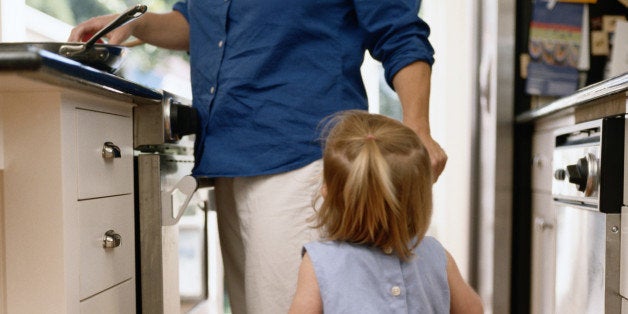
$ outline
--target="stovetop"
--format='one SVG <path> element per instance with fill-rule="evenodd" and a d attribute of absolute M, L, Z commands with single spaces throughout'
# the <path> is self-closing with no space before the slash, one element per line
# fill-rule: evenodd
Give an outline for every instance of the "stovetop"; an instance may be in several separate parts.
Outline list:
<path fill-rule="evenodd" d="M 61 56 L 32 46 L 25 45 L 24 47 L 7 49 L 0 48 L 0 73 L 16 73 L 20 75 L 34 78 L 58 85 L 81 89 L 96 89 L 106 93 L 115 93 L 152 100 L 161 100 L 163 96 L 162 91 L 149 88 L 115 75 L 98 70 Z"/>

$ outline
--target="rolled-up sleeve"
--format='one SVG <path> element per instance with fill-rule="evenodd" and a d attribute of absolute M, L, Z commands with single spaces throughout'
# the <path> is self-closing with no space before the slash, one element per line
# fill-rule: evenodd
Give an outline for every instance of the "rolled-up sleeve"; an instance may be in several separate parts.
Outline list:
<path fill-rule="evenodd" d="M 368 39 L 366 43 L 367 48 L 373 57 L 381 62 L 385 70 L 385 77 L 388 84 L 392 87 L 392 79 L 397 72 L 406 66 L 417 61 L 422 61 L 432 65 L 434 61 L 434 50 L 428 39 L 430 32 L 429 26 L 418 15 L 421 1 L 413 0 L 354 0 L 358 21 L 360 25 L 368 35 Z"/>
<path fill-rule="evenodd" d="M 187 0 L 181 0 L 183 1 L 176 2 L 173 6 L 173 10 L 178 11 L 189 21 L 188 9 L 188 5 Z"/>

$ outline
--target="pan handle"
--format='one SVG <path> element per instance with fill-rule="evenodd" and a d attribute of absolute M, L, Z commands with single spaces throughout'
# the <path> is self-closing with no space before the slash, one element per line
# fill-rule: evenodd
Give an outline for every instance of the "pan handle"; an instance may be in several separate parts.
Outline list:
<path fill-rule="evenodd" d="M 90 49 L 98 40 L 106 34 L 119 27 L 139 17 L 144 14 L 147 10 L 147 6 L 142 4 L 138 4 L 119 15 L 116 19 L 112 21 L 108 24 L 102 29 L 92 36 L 88 41 L 83 44 L 72 45 L 65 45 L 59 48 L 59 54 L 70 57 L 78 54 Z"/>

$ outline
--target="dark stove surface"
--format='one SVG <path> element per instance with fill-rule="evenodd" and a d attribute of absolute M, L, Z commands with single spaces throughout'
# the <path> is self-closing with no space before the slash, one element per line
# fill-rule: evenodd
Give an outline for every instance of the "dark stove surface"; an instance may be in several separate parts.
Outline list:
<path fill-rule="evenodd" d="M 159 100 L 163 97 L 163 92 L 149 88 L 115 75 L 93 68 L 51 52 L 27 45 L 18 47 L 14 46 L 8 47 L 2 47 L 0 44 L 0 72 L 17 72 L 26 75 L 62 85 L 70 85 L 79 87 L 87 85 L 91 87 L 113 92 L 121 93 L 137 97 Z"/>

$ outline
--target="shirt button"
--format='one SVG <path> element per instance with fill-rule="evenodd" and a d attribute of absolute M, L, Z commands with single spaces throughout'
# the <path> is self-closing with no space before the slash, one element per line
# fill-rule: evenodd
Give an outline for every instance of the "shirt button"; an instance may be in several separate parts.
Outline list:
<path fill-rule="evenodd" d="M 212 86 L 210 89 L 210 93 L 213 94 L 214 94 L 215 90 L 215 87 Z"/>
<path fill-rule="evenodd" d="M 386 254 L 390 254 L 394 251 L 393 250 L 391 247 L 387 247 L 383 249 L 383 252 Z"/>
<path fill-rule="evenodd" d="M 218 42 L 218 47 L 221 48 L 223 46 L 224 42 L 222 40 Z"/>
<path fill-rule="evenodd" d="M 394 296 L 399 296 L 401 293 L 401 288 L 398 286 L 393 286 L 391 290 L 391 294 Z"/>

